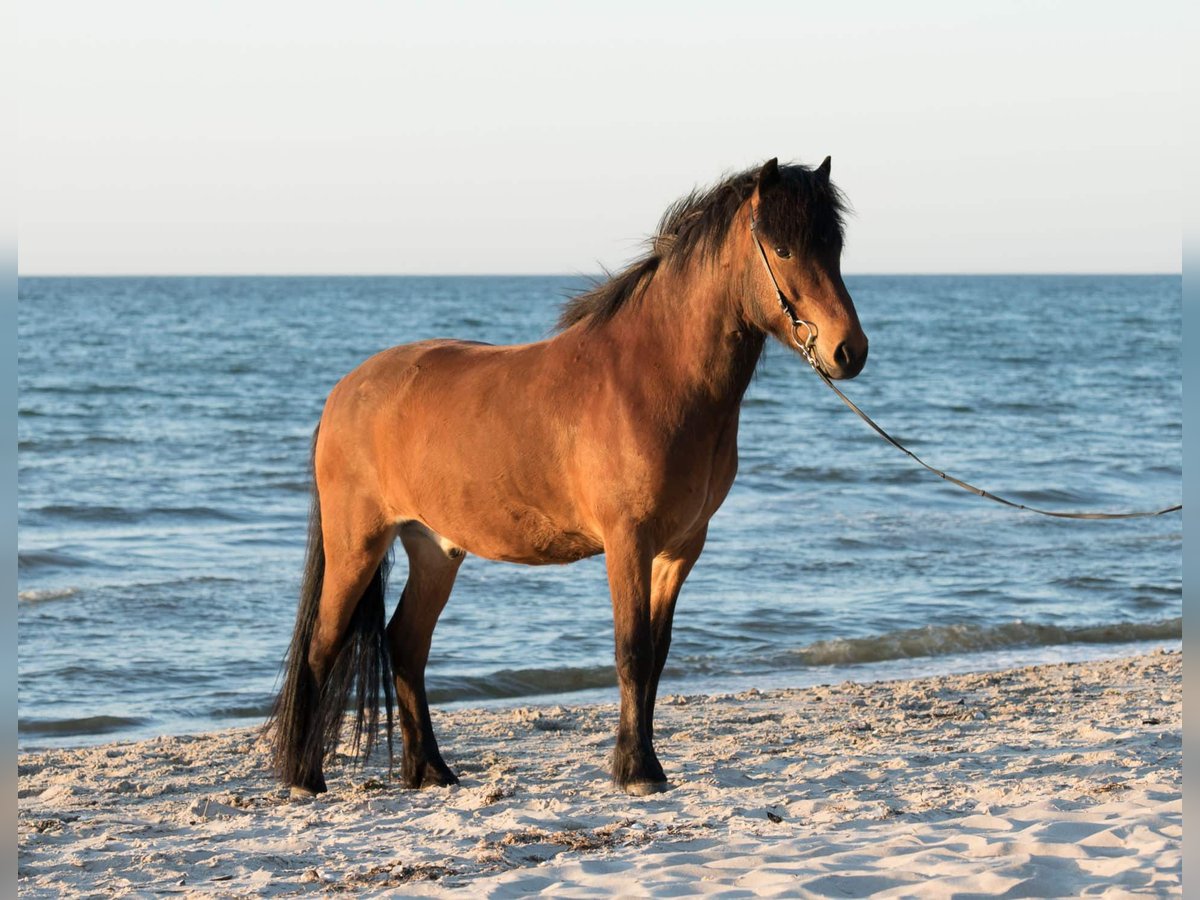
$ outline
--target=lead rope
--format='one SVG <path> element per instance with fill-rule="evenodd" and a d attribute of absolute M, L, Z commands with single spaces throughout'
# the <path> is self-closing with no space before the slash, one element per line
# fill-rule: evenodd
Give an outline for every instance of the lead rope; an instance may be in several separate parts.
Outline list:
<path fill-rule="evenodd" d="M 920 465 L 940 478 L 979 496 L 1016 509 L 1025 510 L 1045 516 L 1060 518 L 1097 520 L 1102 519 L 1126 519 L 1158 516 L 1182 510 L 1182 503 L 1154 511 L 1139 511 L 1110 513 L 1098 512 L 1074 512 L 1046 510 L 1012 501 L 970 484 L 930 465 L 886 432 L 841 391 L 818 365 L 813 355 L 805 346 L 793 338 L 795 343 L 818 376 L 848 407 L 883 439 L 909 456 Z"/>
<path fill-rule="evenodd" d="M 1098 512 L 1076 512 L 1045 510 L 1006 499 L 955 477 L 927 463 L 889 434 L 866 414 L 837 387 L 818 363 L 814 351 L 817 330 L 815 324 L 800 318 L 782 292 L 770 266 L 764 249 L 757 235 L 757 221 L 752 219 L 751 229 L 763 263 L 776 290 L 778 301 L 792 323 L 792 341 L 816 374 L 853 412 L 884 440 L 904 453 L 924 468 L 946 481 L 976 495 L 1015 509 L 1024 510 L 1048 517 L 1073 519 L 1104 520 L 1155 517 L 1182 510 L 1182 503 L 1158 510 L 1108 513 Z M 805 326 L 807 333 L 803 341 L 799 335 L 799 326 Z"/>

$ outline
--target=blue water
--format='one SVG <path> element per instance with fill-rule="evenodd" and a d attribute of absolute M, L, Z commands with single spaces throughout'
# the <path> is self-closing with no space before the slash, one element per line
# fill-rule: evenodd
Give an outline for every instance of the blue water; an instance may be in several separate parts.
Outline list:
<path fill-rule="evenodd" d="M 263 718 L 290 633 L 307 524 L 307 446 L 327 391 L 347 371 L 381 348 L 428 337 L 454 336 L 500 343 L 532 341 L 550 334 L 562 298 L 585 284 L 571 277 L 265 278 L 35 278 L 19 284 L 19 733 L 23 747 L 204 729 Z M 711 526 L 705 552 L 683 591 L 663 691 L 704 690 L 732 684 L 799 684 L 870 673 L 871 677 L 1103 653 L 1180 637 L 1181 516 L 1107 523 L 1052 520 L 1002 508 L 945 485 L 870 433 L 789 350 L 771 346 L 743 405 L 738 481 Z M 861 406 L 928 460 L 995 492 L 1035 505 L 1084 509 L 1153 508 L 1180 500 L 1182 458 L 1181 283 L 1180 276 L 870 277 L 847 279 L 872 347 L 866 370 L 845 389 Z M 435 637 L 428 681 L 434 702 L 475 702 L 576 690 L 591 698 L 613 683 L 611 622 L 602 557 L 563 567 L 528 568 L 468 558 Z M 402 552 L 393 575 L 393 597 L 405 578 Z"/>

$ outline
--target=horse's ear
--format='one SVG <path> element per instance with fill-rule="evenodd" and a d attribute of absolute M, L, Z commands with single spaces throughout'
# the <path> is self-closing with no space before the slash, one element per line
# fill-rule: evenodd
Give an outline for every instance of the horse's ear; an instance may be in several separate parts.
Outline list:
<path fill-rule="evenodd" d="M 831 156 L 826 156 L 824 160 L 815 171 L 815 174 L 820 178 L 827 180 L 829 179 L 831 167 Z"/>
<path fill-rule="evenodd" d="M 772 158 L 763 165 L 758 175 L 757 184 L 757 190 L 760 195 L 768 188 L 780 180 L 777 158 Z"/>

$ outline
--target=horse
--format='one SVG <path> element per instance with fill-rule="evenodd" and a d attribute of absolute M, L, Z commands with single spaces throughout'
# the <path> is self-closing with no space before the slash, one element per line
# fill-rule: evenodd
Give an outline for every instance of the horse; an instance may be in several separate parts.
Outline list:
<path fill-rule="evenodd" d="M 453 785 L 458 779 L 443 759 L 431 723 L 424 677 L 433 632 L 466 555 L 532 565 L 563 564 L 604 553 L 611 600 L 620 706 L 611 769 L 615 786 L 637 796 L 669 789 L 653 740 L 653 715 L 680 589 L 704 548 L 709 521 L 730 491 L 736 472 L 740 404 L 769 335 L 794 349 L 834 380 L 855 377 L 866 360 L 869 345 L 840 272 L 846 202 L 830 177 L 829 157 L 816 168 L 770 160 L 687 195 L 668 207 L 643 257 L 567 302 L 552 337 L 514 347 L 445 339 L 396 346 L 371 357 L 339 381 L 328 396 L 312 442 L 312 503 L 300 603 L 279 691 L 268 721 L 275 769 L 294 797 L 326 791 L 323 765 L 339 744 L 343 717 L 354 691 L 352 753 L 366 759 L 378 735 L 382 694 L 390 758 L 396 717 L 403 742 L 399 775 L 407 788 Z M 408 576 L 394 613 L 385 624 L 385 590 L 393 543 L 398 537 L 408 558 Z"/>

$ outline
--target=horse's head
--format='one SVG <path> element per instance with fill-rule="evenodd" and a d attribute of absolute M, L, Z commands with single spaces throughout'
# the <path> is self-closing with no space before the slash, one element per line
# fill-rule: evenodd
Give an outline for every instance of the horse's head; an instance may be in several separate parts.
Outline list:
<path fill-rule="evenodd" d="M 807 344 L 818 365 L 833 379 L 851 379 L 861 371 L 867 357 L 868 343 L 841 275 L 840 262 L 843 240 L 841 195 L 830 179 L 830 158 L 814 169 L 793 165 L 780 167 L 774 158 L 760 169 L 749 205 L 751 232 L 747 237 L 751 256 L 748 271 L 751 297 L 747 314 L 758 325 L 789 346 Z"/>

